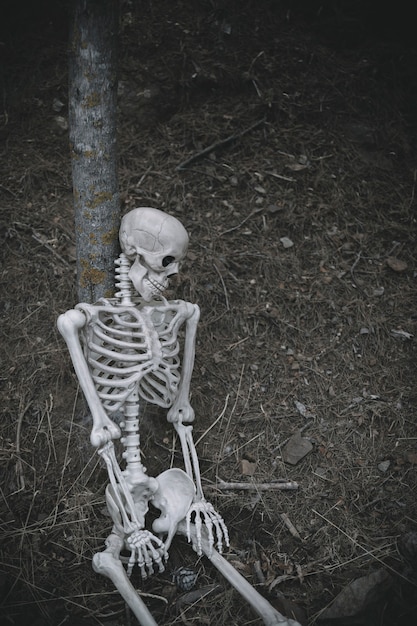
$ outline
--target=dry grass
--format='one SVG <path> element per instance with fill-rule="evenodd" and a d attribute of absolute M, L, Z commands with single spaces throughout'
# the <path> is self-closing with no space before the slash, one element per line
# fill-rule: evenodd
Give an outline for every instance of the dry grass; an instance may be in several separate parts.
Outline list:
<path fill-rule="evenodd" d="M 415 151 L 406 116 L 406 96 L 413 90 L 400 46 L 371 45 L 337 51 L 269 8 L 268 20 L 246 18 L 232 3 L 223 19 L 207 6 L 180 11 L 164 3 L 141 8 L 141 16 L 124 11 L 121 58 L 120 181 L 125 211 L 140 205 L 158 206 L 182 219 L 191 235 L 191 250 L 176 296 L 199 303 L 202 310 L 192 391 L 197 417 L 195 432 L 207 494 L 228 523 L 232 544 L 228 559 L 282 611 L 282 595 L 304 610 L 306 623 L 314 624 L 335 595 L 353 579 L 381 567 L 393 575 L 394 584 L 379 624 L 406 623 L 415 608 L 416 571 L 408 569 L 396 546 L 407 531 L 416 531 L 416 450 L 415 336 L 416 332 Z M 53 98 L 66 99 L 64 46 L 60 41 L 45 46 L 49 32 L 32 43 L 42 51 L 34 68 L 29 59 L 10 58 L 13 81 L 6 75 L 1 159 L 2 295 L 2 418 L 0 431 L 2 611 L 7 624 L 127 624 L 134 621 L 110 583 L 92 573 L 91 558 L 102 546 L 110 525 L 104 502 L 105 472 L 89 445 L 89 420 L 63 343 L 54 328 L 58 314 L 75 305 L 75 274 L 70 169 L 66 137 L 54 123 Z M 203 559 L 199 561 L 180 538 L 171 550 L 168 572 L 143 583 L 134 580 L 160 624 L 256 624 L 260 623 Z M 151 476 L 181 460 L 163 415 L 146 407 L 142 438 L 145 463 Z M 190 605 L 171 581 L 171 572 L 182 564 L 198 568 L 198 589 L 219 583 L 221 588 Z M 223 491 L 216 486 L 218 480 L 263 483 L 281 479 L 298 481 L 298 491 Z M 282 448 L 298 428 L 313 444 L 313 451 L 294 467 L 282 461 Z M 240 133 L 261 119 L 263 125 L 178 172 L 177 166 L 206 147 Z M 257 463 L 253 479 L 241 475 L 241 459 Z M 393 270 L 390 256 L 407 264 L 401 272 Z M 221 29 L 222 19 L 233 26 L 230 38 Z M 155 89 L 155 97 L 142 100 L 144 88 Z M 293 536 L 284 520 L 290 520 L 300 537 Z M 285 249 L 280 238 L 290 238 L 294 245 Z M 297 408 L 296 401 L 307 407 L 307 418 Z"/>

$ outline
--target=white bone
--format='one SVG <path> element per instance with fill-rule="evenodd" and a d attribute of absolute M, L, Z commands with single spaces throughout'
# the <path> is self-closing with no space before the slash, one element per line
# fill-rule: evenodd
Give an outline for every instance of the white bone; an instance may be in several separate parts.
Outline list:
<path fill-rule="evenodd" d="M 177 219 L 158 210 L 146 207 L 133 210 L 122 219 L 120 234 L 122 253 L 116 261 L 116 297 L 93 304 L 81 303 L 58 318 L 58 327 L 68 346 L 75 371 L 91 411 L 93 426 L 90 439 L 106 463 L 110 483 L 106 490 L 107 506 L 113 521 L 113 529 L 106 541 L 106 550 L 93 556 L 93 570 L 110 578 L 132 610 L 142 626 L 156 626 L 154 619 L 130 582 L 129 577 L 133 567 L 137 564 L 144 579 L 156 570 L 163 571 L 168 549 L 176 532 L 187 536 L 198 554 L 204 553 L 214 565 L 251 605 L 268 626 L 300 626 L 293 620 L 287 620 L 268 603 L 220 554 L 224 544 L 229 545 L 228 531 L 223 519 L 204 498 L 198 457 L 192 435 L 194 414 L 189 398 L 195 354 L 196 335 L 200 312 L 197 305 L 179 300 L 167 301 L 162 295 L 169 283 L 169 278 L 178 271 L 188 247 L 188 233 Z M 186 471 L 174 468 L 160 474 L 157 479 L 148 476 L 141 462 L 139 427 L 139 405 L 141 399 L 168 409 L 167 420 L 172 423 L 179 436 Z M 153 524 L 153 531 L 162 536 L 167 535 L 166 543 L 145 528 L 145 518 L 151 500 L 162 513 Z M 126 467 L 122 470 L 117 460 L 113 442 L 120 438 Z M 179 330 L 185 326 L 185 341 L 181 365 L 180 360 Z M 119 426 L 110 418 L 118 411 L 123 412 L 123 421 Z M 131 551 L 128 560 L 119 555 L 123 547 Z M 127 571 L 122 565 L 127 561 Z M 120 429 L 125 430 L 122 439 Z"/>
<path fill-rule="evenodd" d="M 188 234 L 179 220 L 155 208 L 141 207 L 131 211 L 122 218 L 119 237 L 122 250 L 133 263 L 129 275 L 135 288 L 145 301 L 150 301 L 153 297 L 158 296 L 165 290 L 168 285 L 170 276 L 178 273 L 180 264 L 185 257 L 188 245 Z"/>
<path fill-rule="evenodd" d="M 178 394 L 173 405 L 168 413 L 167 418 L 171 423 L 177 423 L 190 422 L 194 420 L 194 411 L 191 406 L 189 401 L 190 385 L 194 364 L 196 335 L 200 313 L 199 305 L 192 305 L 188 303 L 188 316 L 186 320 L 186 330 L 184 350 L 182 368 L 181 383 Z"/>
<path fill-rule="evenodd" d="M 198 552 L 198 545 L 200 545 L 203 553 L 211 562 L 216 568 L 251 606 L 256 613 L 260 616 L 266 626 L 301 626 L 298 621 L 287 618 L 279 612 L 260 594 L 256 590 L 221 554 L 212 547 L 204 529 L 200 538 L 194 525 L 190 530 L 185 522 L 181 522 L 178 526 L 178 533 L 182 534 L 187 536 L 190 532 L 194 550 Z"/>
<path fill-rule="evenodd" d="M 167 534 L 165 541 L 165 546 L 168 551 L 177 529 L 179 522 L 185 519 L 193 501 L 196 491 L 195 485 L 189 476 L 182 470 L 178 468 L 172 468 L 164 472 L 157 477 L 158 489 L 152 500 L 152 504 L 161 511 L 161 516 L 153 522 L 152 528 L 156 533 Z"/>
<path fill-rule="evenodd" d="M 128 561 L 127 576 L 131 575 L 134 565 L 138 564 L 143 579 L 154 573 L 154 563 L 161 574 L 165 569 L 163 561 L 167 560 L 168 556 L 167 549 L 162 541 L 144 528 L 145 522 L 145 516 L 149 509 L 148 503 L 159 486 L 156 479 L 147 476 L 142 465 L 133 460 L 134 469 L 131 462 L 123 473 L 119 466 L 115 455 L 113 442 L 109 442 L 97 451 L 106 462 L 110 483 L 106 489 L 106 500 L 109 512 L 114 522 L 113 532 L 123 539 L 126 547 L 131 553 Z"/>
<path fill-rule="evenodd" d="M 120 469 L 115 458 L 113 442 L 109 442 L 97 451 L 106 462 L 111 488 L 107 490 L 112 500 L 112 511 L 115 516 L 115 509 L 118 514 L 118 518 L 114 520 L 119 527 L 119 515 L 122 523 L 123 533 L 127 535 L 140 528 L 143 527 L 136 515 L 135 508 L 132 496 L 128 489 L 124 480 Z"/>
<path fill-rule="evenodd" d="M 80 341 L 79 333 L 86 325 L 86 318 L 81 311 L 72 309 L 59 316 L 57 323 L 58 329 L 66 341 L 76 374 L 89 406 L 93 420 L 93 427 L 90 438 L 92 445 L 96 447 L 104 444 L 111 439 L 116 439 L 120 437 L 120 430 L 114 422 L 109 419 L 101 403 L 94 385 L 89 368 L 83 353 Z"/>
<path fill-rule="evenodd" d="M 167 551 L 164 543 L 149 531 L 145 530 L 135 530 L 126 540 L 126 544 L 131 553 L 128 562 L 127 574 L 129 578 L 136 563 L 140 569 L 142 578 L 145 579 L 154 573 L 154 565 L 155 563 L 160 574 L 165 570 L 164 563 L 168 557 Z"/>
<path fill-rule="evenodd" d="M 153 478 L 146 475 L 140 468 L 136 468 L 136 473 L 129 475 L 129 471 L 122 472 L 119 466 L 115 455 L 113 442 L 109 442 L 97 451 L 105 460 L 112 490 L 109 493 L 122 521 L 124 532 L 127 535 L 135 531 L 144 527 L 144 518 L 148 510 L 148 503 L 157 489 L 157 481 Z"/>
<path fill-rule="evenodd" d="M 202 555 L 202 549 L 200 541 L 202 525 L 206 526 L 210 545 L 214 545 L 215 534 L 217 538 L 217 548 L 222 553 L 223 543 L 229 547 L 229 540 L 228 531 L 223 519 L 215 510 L 211 504 L 205 500 L 202 488 L 198 456 L 192 436 L 192 426 L 189 425 L 185 426 L 180 422 L 174 422 L 174 426 L 179 436 L 185 465 L 186 471 L 190 478 L 194 480 L 196 485 L 196 496 L 186 515 L 186 520 L 187 528 L 190 530 L 192 520 L 194 522 L 197 536 L 197 554 Z M 190 542 L 190 531 L 187 535 Z"/>
<path fill-rule="evenodd" d="M 157 623 L 148 609 L 132 585 L 124 568 L 119 558 L 121 546 L 117 537 L 113 535 L 107 539 L 107 548 L 104 552 L 98 553 L 93 556 L 93 567 L 94 571 L 109 578 L 117 589 L 136 617 L 141 626 L 157 626 Z"/>

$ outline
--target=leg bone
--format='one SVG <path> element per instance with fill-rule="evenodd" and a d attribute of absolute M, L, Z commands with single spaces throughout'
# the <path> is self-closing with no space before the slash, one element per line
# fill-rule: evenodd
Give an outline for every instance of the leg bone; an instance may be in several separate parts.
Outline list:
<path fill-rule="evenodd" d="M 111 551 L 107 550 L 103 552 L 96 553 L 93 558 L 93 567 L 94 571 L 107 577 L 111 580 L 118 591 L 133 612 L 141 626 L 157 626 L 157 622 L 153 619 L 152 615 L 132 585 L 120 560 Z"/>
<path fill-rule="evenodd" d="M 253 609 L 262 619 L 266 626 L 301 626 L 298 621 L 287 618 L 280 613 L 260 594 L 256 590 L 224 557 L 211 546 L 206 531 L 198 537 L 196 529 L 193 525 L 190 531 L 194 550 L 197 551 L 199 545 L 202 551 L 217 569 L 231 584 L 250 605 Z M 178 527 L 178 532 L 186 537 L 189 531 L 185 522 L 181 522 Z"/>

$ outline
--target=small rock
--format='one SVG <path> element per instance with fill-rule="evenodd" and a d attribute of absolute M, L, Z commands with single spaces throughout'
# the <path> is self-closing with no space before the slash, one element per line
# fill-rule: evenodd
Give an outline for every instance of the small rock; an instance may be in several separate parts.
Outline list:
<path fill-rule="evenodd" d="M 381 472 L 385 473 L 389 468 L 391 463 L 389 460 L 385 460 L 378 464 L 378 468 Z"/>
<path fill-rule="evenodd" d="M 53 118 L 57 129 L 62 132 L 66 132 L 68 129 L 68 121 L 65 117 L 61 116 L 56 116 Z"/>
<path fill-rule="evenodd" d="M 408 266 L 406 262 L 399 259 L 391 256 L 387 258 L 387 264 L 393 271 L 398 272 L 402 272 L 406 270 Z"/>
<path fill-rule="evenodd" d="M 289 238 L 287 237 L 283 237 L 281 238 L 280 239 L 281 244 L 282 242 L 283 247 L 287 249 L 292 247 L 294 246 L 294 242 Z"/>
<path fill-rule="evenodd" d="M 54 98 L 53 101 L 52 107 L 53 111 L 57 113 L 61 112 L 65 105 L 62 101 L 57 98 Z"/>
<path fill-rule="evenodd" d="M 291 465 L 295 465 L 303 458 L 312 451 L 313 447 L 312 443 L 306 438 L 302 437 L 300 432 L 297 432 L 290 438 L 283 450 L 282 454 L 282 458 L 284 462 Z"/>

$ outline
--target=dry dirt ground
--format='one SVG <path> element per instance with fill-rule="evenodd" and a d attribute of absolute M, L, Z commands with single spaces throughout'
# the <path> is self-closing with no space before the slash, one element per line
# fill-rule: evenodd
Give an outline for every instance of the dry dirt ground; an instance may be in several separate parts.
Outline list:
<path fill-rule="evenodd" d="M 191 248 L 175 295 L 199 304 L 202 310 L 191 396 L 197 415 L 195 432 L 206 494 L 227 521 L 232 542 L 226 556 L 245 577 L 284 614 L 296 614 L 301 623 L 355 624 L 410 624 L 417 607 L 417 528 L 416 345 L 415 148 L 416 52 L 404 39 L 385 36 L 392 31 L 369 32 L 367 22 L 340 2 L 306 14 L 287 2 L 125 2 L 121 14 L 119 150 L 123 212 L 140 205 L 160 207 L 181 219 L 191 234 Z M 47 13 L 33 3 L 31 13 L 19 12 L 9 21 L 0 46 L 4 60 L 0 165 L 2 391 L 0 433 L 1 625 L 119 625 L 136 623 L 109 581 L 91 572 L 91 555 L 100 550 L 111 527 L 104 500 L 106 473 L 89 443 L 90 422 L 65 346 L 56 329 L 56 317 L 76 303 L 71 177 L 67 137 L 66 14 L 58 4 Z M 132 579 L 160 624 L 245 625 L 262 623 L 203 558 L 198 560 L 183 539 L 175 540 L 166 572 L 142 583 L 136 573 Z M 182 460 L 164 414 L 144 406 L 142 437 L 144 462 L 152 476 Z M 176 584 L 172 572 L 185 565 L 199 574 L 191 597 Z M 288 491 L 262 488 L 281 479 L 298 483 L 298 489 Z M 252 490 L 223 489 L 221 481 L 246 483 Z M 358 579 L 366 601 L 354 598 L 351 583 Z M 346 599 L 324 612 L 344 589 Z"/>

